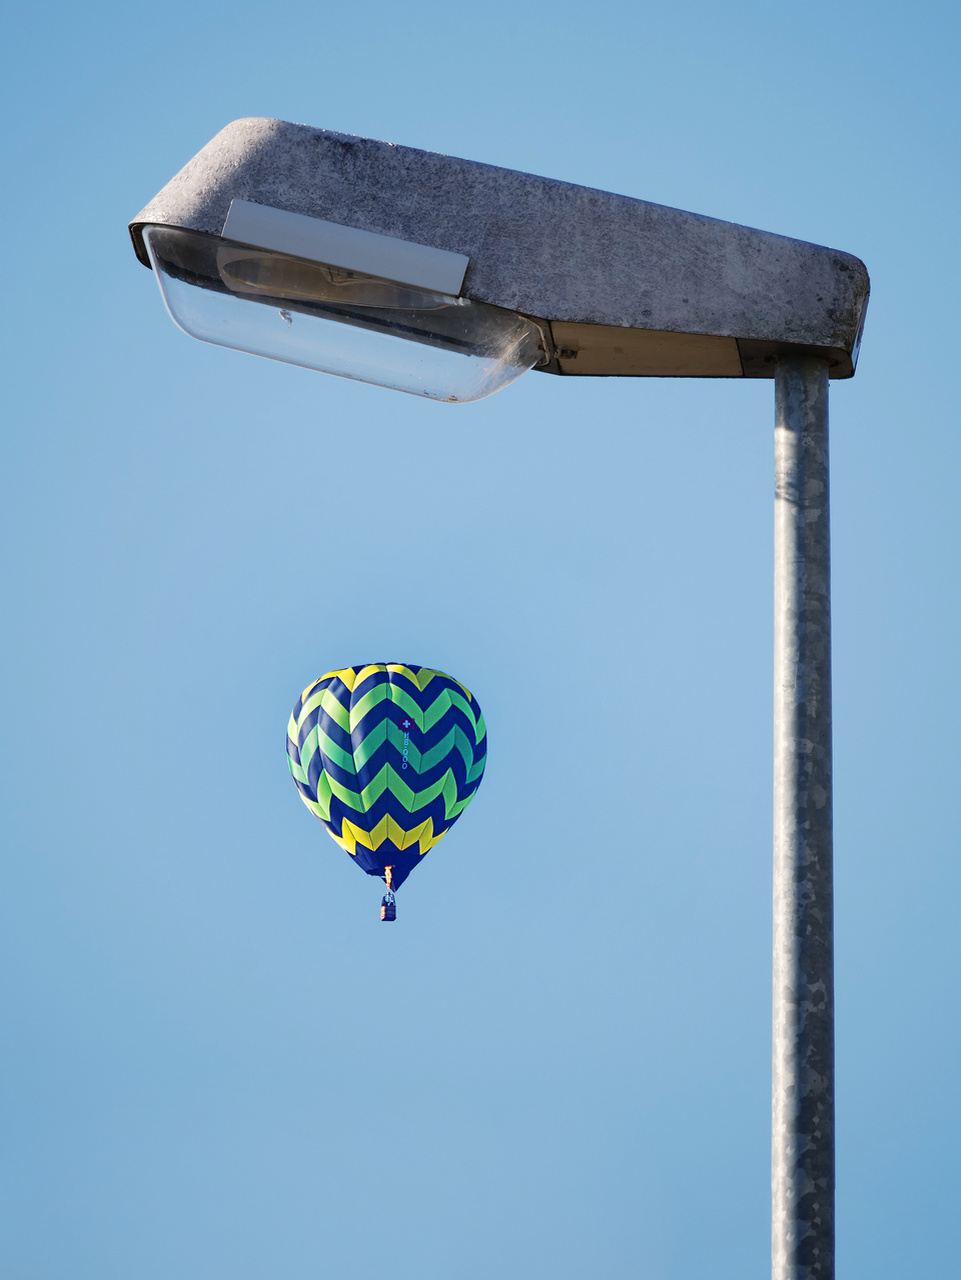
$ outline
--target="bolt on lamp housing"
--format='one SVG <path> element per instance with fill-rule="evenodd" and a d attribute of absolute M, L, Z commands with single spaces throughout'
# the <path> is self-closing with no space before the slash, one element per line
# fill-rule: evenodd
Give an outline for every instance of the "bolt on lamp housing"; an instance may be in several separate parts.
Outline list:
<path fill-rule="evenodd" d="M 228 124 L 129 224 L 135 250 L 143 263 L 154 268 L 169 313 L 186 332 L 205 341 L 450 402 L 473 401 L 506 385 L 528 369 L 562 375 L 724 377 L 772 377 L 780 355 L 811 355 L 827 359 L 831 378 L 854 374 L 869 291 L 867 272 L 859 259 L 835 250 L 638 200 L 451 157 L 275 120 L 247 119 Z"/>

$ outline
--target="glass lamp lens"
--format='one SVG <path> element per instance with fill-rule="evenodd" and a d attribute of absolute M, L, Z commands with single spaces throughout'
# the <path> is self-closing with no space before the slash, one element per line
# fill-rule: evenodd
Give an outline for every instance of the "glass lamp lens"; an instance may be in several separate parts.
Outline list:
<path fill-rule="evenodd" d="M 537 325 L 514 312 L 472 301 L 228 241 L 215 236 L 164 226 L 145 227 L 144 240 L 169 314 L 185 332 L 204 341 L 450 403 L 466 402 L 488 396 L 547 358 L 543 338 Z"/>

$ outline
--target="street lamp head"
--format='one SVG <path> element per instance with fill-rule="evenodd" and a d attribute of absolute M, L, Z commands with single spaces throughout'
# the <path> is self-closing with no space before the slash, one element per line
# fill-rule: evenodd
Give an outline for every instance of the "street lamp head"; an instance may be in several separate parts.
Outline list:
<path fill-rule="evenodd" d="M 865 266 L 852 255 L 651 203 L 442 155 L 273 120 L 247 119 L 228 124 L 129 224 L 137 257 L 154 269 L 170 314 L 187 333 L 210 342 L 450 402 L 474 401 L 506 385 L 528 369 L 567 375 L 773 377 L 779 355 L 806 354 L 825 358 L 832 378 L 854 373 L 869 288 Z"/>

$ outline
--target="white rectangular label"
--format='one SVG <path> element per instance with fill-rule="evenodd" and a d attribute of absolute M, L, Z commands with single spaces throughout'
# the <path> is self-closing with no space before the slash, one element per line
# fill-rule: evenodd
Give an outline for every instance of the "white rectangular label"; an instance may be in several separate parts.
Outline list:
<path fill-rule="evenodd" d="M 455 296 L 460 293 L 469 258 L 465 255 L 266 206 L 239 199 L 233 199 L 222 232 L 223 238 L 250 245 Z"/>

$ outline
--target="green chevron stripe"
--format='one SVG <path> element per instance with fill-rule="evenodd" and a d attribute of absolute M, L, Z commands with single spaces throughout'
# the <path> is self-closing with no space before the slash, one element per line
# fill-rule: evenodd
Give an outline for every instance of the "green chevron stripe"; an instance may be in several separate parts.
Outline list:
<path fill-rule="evenodd" d="M 424 713 L 411 694 L 402 688 L 391 685 L 391 700 L 407 714 L 423 732 L 424 726 Z"/>
<path fill-rule="evenodd" d="M 384 766 L 389 769 L 388 782 L 389 790 L 413 816 L 431 804 L 440 795 L 444 796 L 446 817 L 450 818 L 453 812 L 459 813 L 472 797 L 473 793 L 462 801 L 458 799 L 458 787 L 456 778 L 452 770 L 448 770 L 435 782 L 419 791 L 414 791 L 404 779 L 389 766 Z"/>
<path fill-rule="evenodd" d="M 451 696 L 450 691 L 444 689 L 430 706 L 425 710 L 423 728 L 426 733 L 447 713 L 451 705 Z"/>
<path fill-rule="evenodd" d="M 406 781 L 392 768 L 388 766 L 389 770 L 389 788 L 391 793 L 404 807 L 409 813 L 413 813 L 418 808 L 430 801 L 424 799 L 424 793 L 416 793 Z M 414 821 L 412 827 L 418 825 Z"/>
<path fill-rule="evenodd" d="M 446 820 L 460 813 L 473 796 L 459 800 L 457 784 L 453 772 L 449 770 L 431 786 L 416 792 L 402 779 L 390 765 L 385 764 L 368 786 L 359 794 L 344 787 L 324 772 L 317 784 L 318 802 L 322 802 L 325 818 L 329 818 L 331 795 L 336 796 L 341 802 L 357 812 L 369 810 L 385 791 L 389 791 L 412 817 L 411 830 L 422 820 L 418 815 L 440 795 L 444 798 Z"/>
<path fill-rule="evenodd" d="M 357 771 L 388 739 L 399 752 L 403 750 L 403 731 L 391 721 L 386 720 L 375 726 L 351 755 L 334 742 L 316 725 L 310 732 L 300 750 L 301 764 L 295 767 L 291 761 L 291 772 L 307 785 L 307 772 L 312 756 L 319 750 L 346 773 L 356 776 Z M 436 766 L 450 751 L 456 749 L 464 761 L 467 781 L 471 781 L 483 771 L 486 756 L 474 759 L 474 745 L 459 725 L 454 725 L 448 734 L 423 755 L 410 740 L 408 744 L 408 760 L 415 773 L 426 773 Z M 359 793 L 353 792 L 354 799 Z"/>
<path fill-rule="evenodd" d="M 388 740 L 388 720 L 384 719 L 370 731 L 359 745 L 353 747 L 353 763 L 355 767 L 355 771 L 359 771 L 371 756 Z"/>
<path fill-rule="evenodd" d="M 473 752 L 463 732 L 459 726 L 452 726 L 449 732 L 423 755 L 423 772 L 428 772 L 435 766 L 456 747 L 464 758 L 466 768 L 470 768 L 473 762 Z"/>
<path fill-rule="evenodd" d="M 451 795 L 456 802 L 456 783 L 450 770 L 434 783 L 420 791 L 416 792 L 389 766 L 384 766 L 388 773 L 388 782 L 390 793 L 395 796 L 409 813 L 415 816 L 434 801 L 440 795 L 444 795 L 446 812 L 452 802 Z M 418 824 L 414 821 L 412 827 Z"/>
<path fill-rule="evenodd" d="M 301 725 L 306 717 L 319 706 L 345 731 L 349 731 L 349 712 L 338 700 L 329 687 L 318 691 L 305 700 L 299 717 L 296 721 L 292 714 L 287 731 L 295 742 Z"/>
<path fill-rule="evenodd" d="M 312 810 L 325 820 L 330 820 L 330 803 L 332 795 L 332 790 L 328 776 L 325 772 L 322 772 L 316 785 L 317 803 L 310 806 Z"/>
<path fill-rule="evenodd" d="M 371 808 L 376 801 L 388 788 L 390 767 L 386 763 L 365 788 L 360 792 L 364 810 Z"/>
<path fill-rule="evenodd" d="M 421 819 L 419 813 L 433 802 L 438 796 L 443 795 L 445 806 L 445 817 L 449 820 L 452 807 L 457 803 L 457 783 L 452 771 L 448 770 L 443 776 L 430 786 L 416 793 L 395 774 L 397 786 L 392 783 L 390 790 L 404 806 L 415 820 L 411 826 L 416 826 Z"/>
<path fill-rule="evenodd" d="M 391 700 L 408 714 L 422 731 L 429 731 L 448 710 L 451 705 L 449 691 L 443 688 L 427 708 L 422 708 L 406 690 L 396 685 L 391 685 Z"/>
<path fill-rule="evenodd" d="M 319 803 L 310 800 L 302 796 L 303 801 L 308 809 L 318 818 L 325 822 L 329 822 L 329 813 L 325 813 Z"/>
<path fill-rule="evenodd" d="M 307 776 L 307 772 L 303 765 L 295 763 L 288 752 L 288 764 L 289 770 L 294 779 L 304 785 L 308 785 Z"/>
<path fill-rule="evenodd" d="M 322 692 L 320 706 L 345 732 L 349 732 L 350 717 L 349 710 L 337 697 L 329 686 Z"/>
<path fill-rule="evenodd" d="M 456 780 L 452 771 L 448 770 L 444 777 L 443 793 L 445 805 L 445 816 L 449 822 L 453 815 L 461 810 L 457 809 L 458 801 L 458 790 Z"/>
<path fill-rule="evenodd" d="M 368 786 L 361 792 L 365 809 L 370 809 L 386 790 L 413 816 L 428 806 L 442 793 L 445 799 L 445 811 L 457 804 L 457 784 L 452 771 L 448 770 L 443 777 L 429 787 L 416 793 L 391 765 L 385 764 Z M 411 823 L 411 830 L 423 819 Z"/>
<path fill-rule="evenodd" d="M 315 751 L 319 750 L 336 765 L 349 774 L 356 775 L 356 769 L 353 756 L 331 740 L 318 724 L 311 730 L 301 750 L 302 760 L 313 755 Z"/>
<path fill-rule="evenodd" d="M 309 762 L 312 757 L 318 751 L 318 730 L 315 725 L 307 736 L 300 748 L 301 763 L 305 769 L 309 766 Z"/>
<path fill-rule="evenodd" d="M 389 765 L 385 765 L 384 770 L 386 784 L 390 792 L 403 806 L 409 813 L 413 813 L 429 804 L 440 791 L 439 783 L 416 793 L 409 784 Z"/>
<path fill-rule="evenodd" d="M 473 798 L 473 794 L 455 802 L 451 807 L 447 815 L 448 820 L 452 821 L 463 811 Z"/>
<path fill-rule="evenodd" d="M 359 812 L 363 810 L 360 793 L 341 784 L 325 772 L 322 776 L 324 777 L 332 795 L 337 797 L 342 803 Z"/>
<path fill-rule="evenodd" d="M 389 698 L 388 687 L 385 683 L 375 686 L 356 702 L 351 702 L 350 711 L 349 731 L 352 733 L 357 726 L 372 709 Z"/>
<path fill-rule="evenodd" d="M 448 690 L 448 695 L 452 706 L 456 706 L 463 711 L 471 724 L 477 728 L 477 713 L 474 707 L 462 693 L 456 690 Z"/>

